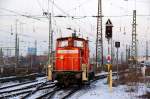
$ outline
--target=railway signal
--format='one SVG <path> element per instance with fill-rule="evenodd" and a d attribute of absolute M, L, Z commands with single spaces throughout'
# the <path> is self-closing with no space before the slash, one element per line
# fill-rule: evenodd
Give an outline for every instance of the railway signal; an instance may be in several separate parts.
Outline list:
<path fill-rule="evenodd" d="M 112 43 L 109 42 L 112 37 L 112 28 L 113 26 L 111 21 L 110 20 L 109 18 L 106 23 L 105 37 L 107 38 L 108 42 L 108 50 L 107 63 L 108 72 L 109 72 L 107 81 L 109 84 L 110 91 L 112 91 L 112 64 L 110 63 L 111 61 L 111 56 L 110 51 L 111 53 L 110 48 L 110 44 Z"/>
<path fill-rule="evenodd" d="M 111 21 L 110 20 L 109 18 L 106 23 L 106 25 L 105 36 L 108 41 L 108 55 L 110 55 L 110 51 L 109 42 L 112 37 L 112 28 L 113 26 Z"/>
<path fill-rule="evenodd" d="M 111 55 L 109 55 L 106 57 L 108 64 L 111 60 Z"/>
<path fill-rule="evenodd" d="M 106 27 L 105 36 L 107 39 L 111 39 L 112 37 L 112 28 L 113 26 L 111 21 L 110 20 L 109 18 L 108 21 L 106 23 Z"/>
<path fill-rule="evenodd" d="M 115 42 L 115 47 L 118 48 L 120 47 L 120 42 Z"/>

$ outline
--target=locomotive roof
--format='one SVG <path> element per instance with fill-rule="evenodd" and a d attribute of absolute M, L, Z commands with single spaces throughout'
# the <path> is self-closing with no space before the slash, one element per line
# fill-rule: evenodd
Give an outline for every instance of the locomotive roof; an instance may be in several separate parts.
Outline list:
<path fill-rule="evenodd" d="M 86 41 L 88 41 L 86 39 L 77 37 L 60 37 L 62 38 L 58 38 L 57 41 L 60 40 L 58 41 L 68 40 L 70 38 L 75 40 Z"/>

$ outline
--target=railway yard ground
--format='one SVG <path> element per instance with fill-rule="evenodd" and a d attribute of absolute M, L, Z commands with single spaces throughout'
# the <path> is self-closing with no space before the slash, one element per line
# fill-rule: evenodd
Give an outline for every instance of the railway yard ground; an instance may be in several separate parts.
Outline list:
<path fill-rule="evenodd" d="M 113 72 L 113 85 L 112 89 L 110 89 L 107 83 L 107 77 L 108 73 L 106 72 L 102 72 L 97 75 L 97 79 L 91 81 L 90 85 L 76 86 L 76 85 L 68 87 L 69 88 L 60 88 L 56 86 L 57 81 L 52 82 L 48 81 L 47 80 L 45 76 L 41 77 L 36 77 L 36 79 L 34 80 L 29 80 L 29 79 L 23 82 L 17 81 L 18 80 L 14 81 L 1 82 L 0 85 L 0 99 L 67 99 L 65 98 L 72 99 L 100 99 L 98 98 L 105 99 L 149 99 L 150 85 L 150 76 L 142 77 L 141 76 L 139 81 L 139 79 L 133 82 L 129 82 L 133 80 L 127 81 L 125 83 L 123 79 L 122 81 L 122 75 L 127 75 L 127 73 L 120 73 L 119 78 L 120 76 L 119 82 L 119 84 L 116 76 L 116 72 Z M 125 79 L 130 79 L 128 78 L 123 78 Z"/>

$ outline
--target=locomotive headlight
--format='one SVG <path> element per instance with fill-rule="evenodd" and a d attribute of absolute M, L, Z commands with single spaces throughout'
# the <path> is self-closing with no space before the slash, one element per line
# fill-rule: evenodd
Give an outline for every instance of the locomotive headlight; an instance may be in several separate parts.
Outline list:
<path fill-rule="evenodd" d="M 60 56 L 60 59 L 63 60 L 65 58 L 62 56 Z"/>

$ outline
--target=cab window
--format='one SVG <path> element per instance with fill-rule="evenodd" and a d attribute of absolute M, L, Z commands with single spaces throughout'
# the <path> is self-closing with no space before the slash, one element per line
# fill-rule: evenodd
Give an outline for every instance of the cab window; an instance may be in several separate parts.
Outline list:
<path fill-rule="evenodd" d="M 74 40 L 74 47 L 83 47 L 83 41 Z"/>
<path fill-rule="evenodd" d="M 67 47 L 68 45 L 68 41 L 66 40 L 64 41 L 59 41 L 59 46 L 57 47 Z"/>

